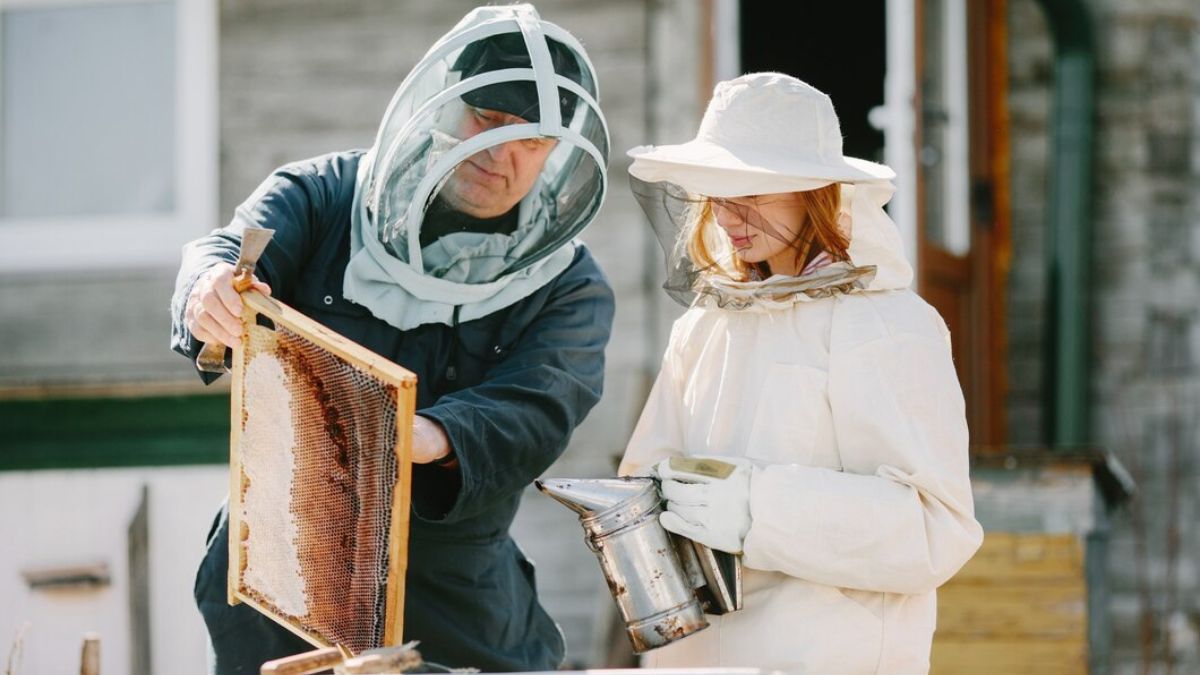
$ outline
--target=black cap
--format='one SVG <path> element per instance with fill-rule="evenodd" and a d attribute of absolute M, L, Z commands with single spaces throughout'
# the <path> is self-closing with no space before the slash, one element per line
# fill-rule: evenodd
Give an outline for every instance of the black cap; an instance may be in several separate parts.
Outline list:
<path fill-rule="evenodd" d="M 522 33 L 504 33 L 479 40 L 468 45 L 455 61 L 452 69 L 460 72 L 463 79 L 482 73 L 508 68 L 531 68 L 531 62 Z M 537 87 L 534 81 L 508 81 L 485 86 L 462 94 L 461 99 L 469 105 L 479 108 L 505 112 L 535 123 L 540 121 Z M 581 72 L 577 58 L 567 46 L 550 38 L 546 39 L 555 72 L 581 84 Z M 561 118 L 565 121 L 570 119 L 575 109 L 576 95 L 560 87 L 558 91 Z"/>

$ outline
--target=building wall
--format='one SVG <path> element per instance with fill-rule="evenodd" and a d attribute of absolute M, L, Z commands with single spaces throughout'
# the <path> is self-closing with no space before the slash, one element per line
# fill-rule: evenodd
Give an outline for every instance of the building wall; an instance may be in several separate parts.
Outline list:
<path fill-rule="evenodd" d="M 26 91 L 5 104 L 6 133 L 44 140 L 44 153 L 21 152 L 18 141 L 5 146 L 11 176 L 36 177 L 10 185 L 23 192 L 16 211 L 5 210 L 0 235 L 0 398 L 28 396 L 31 389 L 151 382 L 176 388 L 196 383 L 185 362 L 166 351 L 167 304 L 182 242 L 213 228 L 215 208 L 215 21 L 217 0 L 176 0 L 156 3 L 7 3 L 2 10 L 5 30 L 28 39 L 5 39 L 5 95 Z M 158 65 L 144 72 L 136 67 L 149 59 Z M 45 49 L 70 42 L 72 49 Z"/>
<path fill-rule="evenodd" d="M 1010 85 L 1009 106 L 1012 162 L 1011 191 L 1013 195 L 1011 231 L 1013 252 L 1008 292 L 1008 442 L 1012 444 L 1037 444 L 1042 438 L 1043 357 L 1046 302 L 1045 264 L 1047 159 L 1049 154 L 1049 122 L 1052 49 L 1043 15 L 1035 0 L 1014 0 L 1008 5 L 1011 41 L 1009 53 Z"/>
<path fill-rule="evenodd" d="M 132 673 L 134 634 L 130 595 L 131 585 L 145 583 L 148 593 L 150 672 L 177 675 L 202 675 L 205 671 L 206 640 L 201 617 L 195 609 L 192 592 L 195 571 L 204 551 L 205 534 L 229 484 L 224 467 L 176 467 L 136 469 L 60 470 L 0 473 L 0 539 L 4 544 L 0 560 L 0 650 L 17 673 L 78 673 L 83 635 L 98 632 L 101 646 L 101 673 Z M 107 585 L 31 588 L 26 582 L 22 572 L 102 563 L 111 578 Z M 142 579 L 130 571 L 130 524 L 139 508 L 143 487 L 146 491 L 148 579 Z M 19 655 L 8 660 L 19 638 Z"/>
<path fill-rule="evenodd" d="M 0 595 L 9 609 L 0 623 L 2 645 L 29 619 L 22 673 L 69 670 L 78 659 L 78 644 L 84 630 L 101 630 L 104 672 L 126 672 L 132 663 L 125 534 L 141 483 L 150 483 L 153 672 L 199 673 L 203 667 L 203 628 L 188 595 L 208 520 L 224 488 L 224 466 L 165 468 L 84 469 L 0 473 L 0 504 L 6 514 L 28 507 L 32 518 L 10 522 L 3 539 L 22 542 L 2 557 Z M 386 105 L 405 74 L 434 41 L 478 3 L 473 0 L 392 2 L 380 0 L 212 0 L 220 26 L 213 54 L 217 61 L 219 122 L 219 217 L 205 228 L 227 223 L 235 207 L 278 164 L 327 152 L 370 145 Z M 557 476 L 611 476 L 657 368 L 671 320 L 680 312 L 660 291 L 662 258 L 627 187 L 625 149 L 654 140 L 681 141 L 693 134 L 701 107 L 699 4 L 689 0 L 548 0 L 537 3 L 542 15 L 574 33 L 585 45 L 598 70 L 602 105 L 611 129 L 610 195 L 599 217 L 584 234 L 616 290 L 618 307 L 608 358 L 605 397 L 576 434 L 564 458 L 547 472 Z M 80 384 L 88 396 L 131 396 L 222 391 L 201 388 L 188 362 L 167 350 L 168 306 L 177 260 L 150 267 L 12 273 L 0 272 L 0 399 L 76 395 Z M 547 608 L 565 629 L 571 665 L 594 666 L 608 664 L 614 606 L 573 513 L 530 489 L 514 527 L 515 536 L 538 565 L 538 580 Z M 108 560 L 114 582 L 104 589 L 45 593 L 26 590 L 17 571 L 32 566 L 74 562 L 81 557 Z M 10 438 L 4 448 L 23 453 L 22 438 Z M 54 533 L 53 523 L 70 522 Z"/>
<path fill-rule="evenodd" d="M 198 384 L 187 362 L 168 350 L 169 320 L 167 309 L 174 281 L 174 270 L 164 268 L 96 272 L 85 270 L 50 273 L 0 274 L 0 364 L 0 389 L 20 389 L 71 384 L 109 385 L 120 382 L 144 382 L 169 383 L 175 388 L 190 388 Z"/>
<path fill-rule="evenodd" d="M 1200 459 L 1195 412 L 1200 401 L 1200 326 L 1196 307 L 1200 294 L 1200 236 L 1200 6 L 1192 0 L 1087 0 L 1095 24 L 1097 68 L 1091 352 L 1092 437 L 1099 446 L 1117 453 L 1141 488 L 1132 506 L 1114 518 L 1110 564 L 1114 632 L 1112 672 L 1180 672 L 1200 671 L 1200 497 L 1194 489 L 1200 476 Z M 1013 215 L 1013 271 L 1009 291 L 1010 442 L 1040 442 L 1045 423 L 1039 410 L 1046 289 L 1043 260 L 1046 219 L 1045 185 L 1053 50 L 1036 0 L 1010 0 Z"/>

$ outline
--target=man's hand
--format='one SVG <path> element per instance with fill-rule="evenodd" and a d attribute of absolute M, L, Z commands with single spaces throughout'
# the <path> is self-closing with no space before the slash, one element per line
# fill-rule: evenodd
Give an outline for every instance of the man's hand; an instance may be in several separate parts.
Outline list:
<path fill-rule="evenodd" d="M 665 529 L 715 549 L 732 553 L 740 553 L 751 523 L 749 500 L 752 466 L 747 459 L 733 457 L 676 457 L 661 461 L 655 466 L 661 481 L 662 495 L 667 502 L 666 509 L 660 515 L 660 523 Z"/>
<path fill-rule="evenodd" d="M 440 424 L 425 417 L 418 415 L 414 417 L 413 429 L 412 460 L 415 464 L 426 464 L 447 458 L 451 455 L 452 447 L 448 437 Z M 453 468 L 454 464 L 443 464 L 448 468 Z"/>
<path fill-rule="evenodd" d="M 206 343 L 218 342 L 229 347 L 236 347 L 240 340 L 242 329 L 241 317 L 242 303 L 240 295 L 233 287 L 234 265 L 223 262 L 215 265 L 196 281 L 189 295 L 185 311 L 185 319 L 188 330 L 199 340 Z M 251 287 L 267 295 L 272 294 L 269 286 L 255 278 Z"/>

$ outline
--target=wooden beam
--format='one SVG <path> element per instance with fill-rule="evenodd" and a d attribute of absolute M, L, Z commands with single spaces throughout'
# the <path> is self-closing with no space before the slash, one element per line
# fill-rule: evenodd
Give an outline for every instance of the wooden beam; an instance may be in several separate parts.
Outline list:
<path fill-rule="evenodd" d="M 1083 543 L 1074 534 L 1023 534 L 988 532 L 978 552 L 947 585 L 965 583 L 984 585 L 1004 586 L 1017 582 L 1043 582 L 1049 584 L 1062 583 L 1084 578 L 1084 562 Z"/>
<path fill-rule="evenodd" d="M 1085 639 L 1053 640 L 1038 640 L 1016 639 L 985 642 L 947 638 L 935 640 L 931 656 L 931 675 L 1011 675 L 1015 673 L 1036 673 L 1050 675 L 1085 675 L 1087 671 L 1087 647 Z"/>

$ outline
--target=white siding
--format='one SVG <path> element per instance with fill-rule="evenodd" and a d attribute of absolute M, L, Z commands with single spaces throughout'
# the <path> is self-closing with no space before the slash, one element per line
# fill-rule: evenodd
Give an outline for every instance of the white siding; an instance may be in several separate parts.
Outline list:
<path fill-rule="evenodd" d="M 22 659 L 16 672 L 22 675 L 78 672 L 83 634 L 97 631 L 101 637 L 101 673 L 129 673 L 131 648 L 127 532 L 141 497 L 142 485 L 148 485 L 150 618 L 154 672 L 173 675 L 202 675 L 205 671 L 205 632 L 191 595 L 195 570 L 203 552 L 204 536 L 228 486 L 225 467 L 186 467 L 157 469 L 74 470 L 0 473 L 0 541 L 4 542 L 0 562 L 0 649 L 5 655 L 22 626 L 27 623 Z M 104 562 L 112 575 L 109 586 L 91 589 L 29 589 L 20 573 L 24 569 Z"/>

